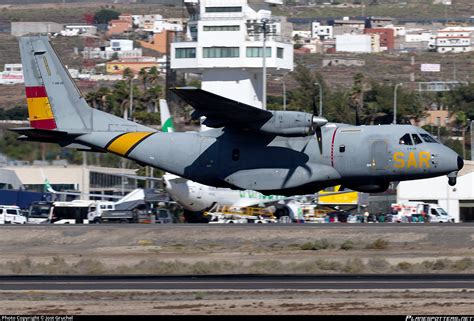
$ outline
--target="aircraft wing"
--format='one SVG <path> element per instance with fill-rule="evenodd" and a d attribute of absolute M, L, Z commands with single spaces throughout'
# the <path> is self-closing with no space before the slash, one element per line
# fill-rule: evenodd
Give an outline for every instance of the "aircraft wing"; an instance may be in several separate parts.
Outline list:
<path fill-rule="evenodd" d="M 173 92 L 194 108 L 193 118 L 198 118 L 202 116 L 206 117 L 205 125 L 211 127 L 222 127 L 231 124 L 235 127 L 245 126 L 251 123 L 261 122 L 263 123 L 269 120 L 274 115 L 269 111 L 261 109 L 248 105 L 199 89 L 192 87 L 179 87 L 171 89 Z"/>

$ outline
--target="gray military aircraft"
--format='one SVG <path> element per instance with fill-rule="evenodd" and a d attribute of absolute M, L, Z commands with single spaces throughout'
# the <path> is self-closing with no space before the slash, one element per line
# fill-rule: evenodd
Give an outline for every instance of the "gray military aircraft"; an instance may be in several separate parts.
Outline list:
<path fill-rule="evenodd" d="M 458 170 L 463 167 L 463 160 L 453 151 L 440 143 L 422 129 L 408 125 L 355 126 L 344 124 L 328 123 L 326 119 L 309 113 L 292 111 L 267 111 L 250 106 L 195 88 L 177 88 L 173 91 L 194 108 L 193 117 L 206 116 L 205 125 L 214 129 L 201 132 L 182 132 L 164 133 L 131 121 L 91 108 L 75 85 L 46 37 L 21 37 L 20 45 L 28 105 L 30 127 L 14 129 L 20 135 L 19 140 L 49 142 L 82 150 L 113 153 L 127 158 L 206 185 L 246 190 L 255 190 L 265 194 L 298 195 L 314 193 L 329 186 L 342 185 L 355 191 L 368 192 L 381 192 L 387 189 L 391 181 L 400 181 L 448 175 L 450 185 L 455 185 Z"/>

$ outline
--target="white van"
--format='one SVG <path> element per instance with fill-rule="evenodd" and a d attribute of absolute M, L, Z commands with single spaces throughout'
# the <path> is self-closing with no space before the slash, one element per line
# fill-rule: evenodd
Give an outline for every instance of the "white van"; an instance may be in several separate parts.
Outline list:
<path fill-rule="evenodd" d="M 26 217 L 22 215 L 20 208 L 17 206 L 8 206 L 0 205 L 0 224 L 25 224 L 27 220 L 27 218 Z"/>
<path fill-rule="evenodd" d="M 449 223 L 454 222 L 454 218 L 449 215 L 444 209 L 437 204 L 412 201 L 408 201 L 397 204 L 392 204 L 393 221 L 398 222 L 407 222 L 410 216 L 413 222 L 418 221 L 417 219 L 421 216 L 428 216 L 431 223 Z"/>

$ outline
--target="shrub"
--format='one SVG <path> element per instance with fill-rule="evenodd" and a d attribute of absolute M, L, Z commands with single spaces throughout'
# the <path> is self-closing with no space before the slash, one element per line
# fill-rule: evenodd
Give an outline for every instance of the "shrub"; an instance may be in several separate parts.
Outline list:
<path fill-rule="evenodd" d="M 350 240 L 349 240 L 345 241 L 345 242 L 341 244 L 340 249 L 345 250 L 350 250 L 354 248 L 354 243 Z"/>
<path fill-rule="evenodd" d="M 369 244 L 365 247 L 368 249 L 373 249 L 378 250 L 387 249 L 389 245 L 389 242 L 386 240 L 380 238 Z"/>
<path fill-rule="evenodd" d="M 468 269 L 472 267 L 473 263 L 473 260 L 469 258 L 463 258 L 452 263 L 452 268 L 456 270 L 459 270 L 463 271 Z"/>
<path fill-rule="evenodd" d="M 318 250 L 325 249 L 329 248 L 329 242 L 325 239 L 321 239 L 323 240 L 317 240 L 314 242 L 309 242 L 305 243 L 302 245 L 300 247 L 301 250 Z"/>
<path fill-rule="evenodd" d="M 344 272 L 349 273 L 359 273 L 365 270 L 365 266 L 361 259 L 357 258 L 354 259 L 350 260 L 349 259 L 346 263 L 343 269 Z"/>
<path fill-rule="evenodd" d="M 371 258 L 367 263 L 367 265 L 373 270 L 371 271 L 377 272 L 386 271 L 390 266 L 390 265 L 385 259 L 381 258 Z"/>
<path fill-rule="evenodd" d="M 317 260 L 316 263 L 319 269 L 323 270 L 334 271 L 341 271 L 342 269 L 342 265 L 340 262 L 334 261 Z"/>
<path fill-rule="evenodd" d="M 413 266 L 411 263 L 403 261 L 403 262 L 398 263 L 397 267 L 401 270 L 405 271 L 409 271 L 412 270 Z"/>
<path fill-rule="evenodd" d="M 141 239 L 142 240 L 138 240 L 137 244 L 140 246 L 150 246 L 154 245 L 154 241 L 153 240 Z"/>
<path fill-rule="evenodd" d="M 300 247 L 301 250 L 313 250 L 313 244 L 311 242 L 307 242 L 307 243 L 302 244 Z"/>
<path fill-rule="evenodd" d="M 321 239 L 323 240 L 318 240 L 314 242 L 314 249 L 317 250 L 325 249 L 329 248 L 329 242 L 325 239 Z"/>
<path fill-rule="evenodd" d="M 432 268 L 434 270 L 444 270 L 448 266 L 447 261 L 448 260 L 443 260 L 439 259 L 435 261 Z"/>

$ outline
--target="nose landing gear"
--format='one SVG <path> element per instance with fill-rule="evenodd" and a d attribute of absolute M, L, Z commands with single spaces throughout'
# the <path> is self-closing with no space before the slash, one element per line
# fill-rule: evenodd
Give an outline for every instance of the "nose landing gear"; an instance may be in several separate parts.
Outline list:
<path fill-rule="evenodd" d="M 452 172 L 447 175 L 448 177 L 448 184 L 451 186 L 455 186 L 457 182 L 457 176 L 458 172 L 456 171 L 454 172 Z"/>

